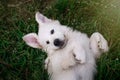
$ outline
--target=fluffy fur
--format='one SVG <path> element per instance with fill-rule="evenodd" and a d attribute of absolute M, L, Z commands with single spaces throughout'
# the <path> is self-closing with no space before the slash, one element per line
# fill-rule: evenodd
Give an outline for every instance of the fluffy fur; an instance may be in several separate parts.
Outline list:
<path fill-rule="evenodd" d="M 48 56 L 45 61 L 45 66 L 49 73 L 51 77 L 49 78 L 52 80 L 93 80 L 93 77 L 96 72 L 96 64 L 95 62 L 96 58 L 100 57 L 101 53 L 104 52 L 108 51 L 108 46 L 107 42 L 101 34 L 97 32 L 93 33 L 91 37 L 89 39 L 88 36 L 86 34 L 79 32 L 75 30 L 74 31 L 70 28 L 66 26 L 60 24 L 59 21 L 55 20 L 48 19 L 48 18 L 38 12 L 37 11 L 35 18 L 36 16 L 36 21 L 38 22 L 39 26 L 38 34 L 34 33 L 30 33 L 24 36 L 23 39 L 28 45 L 34 48 L 38 48 L 44 50 L 47 54 Z"/>

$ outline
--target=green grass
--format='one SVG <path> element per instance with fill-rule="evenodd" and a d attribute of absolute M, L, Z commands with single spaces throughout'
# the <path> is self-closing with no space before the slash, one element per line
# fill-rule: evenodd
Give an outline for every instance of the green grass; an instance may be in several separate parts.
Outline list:
<path fill-rule="evenodd" d="M 40 50 L 31 48 L 26 45 L 22 39 L 23 35 L 24 35 L 31 32 L 37 32 L 37 24 L 34 17 L 36 11 L 40 11 L 40 12 L 48 17 L 53 19 L 57 19 L 63 24 L 69 26 L 82 32 L 86 33 L 90 36 L 93 32 L 98 31 L 104 35 L 104 36 L 108 41 L 110 49 L 108 53 L 102 55 L 100 59 L 99 58 L 97 62 L 98 68 L 97 66 L 98 73 L 96 76 L 95 80 L 119 80 L 120 74 L 120 1 L 118 0 L 1 0 L 0 3 L 0 80 L 48 80 L 48 76 L 46 71 L 44 68 L 44 61 L 46 57 L 46 54 Z"/>

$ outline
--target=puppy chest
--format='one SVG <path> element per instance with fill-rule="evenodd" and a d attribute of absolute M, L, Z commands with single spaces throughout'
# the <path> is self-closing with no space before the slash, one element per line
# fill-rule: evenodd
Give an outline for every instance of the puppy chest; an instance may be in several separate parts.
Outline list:
<path fill-rule="evenodd" d="M 61 62 L 62 58 L 61 55 L 56 54 L 50 57 L 49 67 L 47 68 L 51 67 L 52 71 L 53 72 L 57 72 L 61 70 Z"/>
<path fill-rule="evenodd" d="M 50 63 L 52 67 L 52 70 L 55 71 L 59 71 L 63 70 L 63 66 L 61 66 L 65 63 L 66 64 L 73 62 L 74 58 L 73 60 L 72 52 L 70 51 L 66 51 L 68 50 L 65 51 L 56 53 L 56 54 L 51 57 L 50 58 Z"/>

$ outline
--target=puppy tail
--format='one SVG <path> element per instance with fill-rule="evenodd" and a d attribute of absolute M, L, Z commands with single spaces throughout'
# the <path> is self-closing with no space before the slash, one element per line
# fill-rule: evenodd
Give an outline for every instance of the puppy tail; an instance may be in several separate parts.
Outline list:
<path fill-rule="evenodd" d="M 98 32 L 95 32 L 95 34 L 94 32 L 90 38 L 90 47 L 92 50 L 95 56 L 95 58 L 99 58 L 101 54 L 107 52 L 109 49 L 107 40 L 102 36 L 103 35 Z"/>

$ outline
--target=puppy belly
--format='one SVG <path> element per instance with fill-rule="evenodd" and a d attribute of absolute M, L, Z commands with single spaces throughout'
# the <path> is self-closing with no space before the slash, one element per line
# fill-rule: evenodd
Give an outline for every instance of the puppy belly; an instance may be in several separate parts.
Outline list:
<path fill-rule="evenodd" d="M 95 64 L 85 64 L 83 65 L 79 64 L 75 66 L 66 70 L 59 70 L 55 72 L 53 72 L 51 76 L 51 80 L 93 80 L 94 75 L 96 72 L 96 68 Z"/>
<path fill-rule="evenodd" d="M 96 72 L 96 65 L 94 64 L 87 64 L 83 65 L 79 65 L 75 67 L 75 71 L 76 73 L 79 77 L 78 76 L 79 79 L 77 80 L 94 80 L 94 75 Z"/>
<path fill-rule="evenodd" d="M 78 80 L 76 79 L 77 77 L 73 68 L 69 68 L 70 65 L 71 67 L 74 63 L 75 65 L 74 58 L 73 60 L 72 55 L 68 55 L 70 56 L 64 54 L 64 56 L 61 54 L 57 54 L 55 55 L 51 57 L 50 56 L 50 60 L 51 60 L 49 65 L 48 68 L 48 72 L 50 73 L 51 79 L 52 80 Z M 64 67 L 69 66 L 67 68 Z"/>
<path fill-rule="evenodd" d="M 51 56 L 50 61 L 51 59 L 50 63 L 51 65 L 49 67 L 51 71 L 50 70 L 51 76 L 51 80 L 93 80 L 93 76 L 96 70 L 95 71 L 95 67 L 96 69 L 94 59 L 91 54 L 86 54 L 90 57 L 87 57 L 87 62 L 83 64 L 78 63 L 76 64 L 74 62 L 74 58 L 72 54 L 70 52 L 72 51 L 66 51 L 66 49 L 64 53 L 63 51 L 64 54 L 60 53 L 56 53 L 55 55 Z M 71 61 L 72 63 L 72 67 L 69 68 L 68 66 L 66 70 L 66 64 L 67 66 L 70 65 L 71 67 Z M 65 70 L 64 68 L 63 66 L 65 66 Z M 75 65 L 73 65 L 74 63 Z"/>
<path fill-rule="evenodd" d="M 65 70 L 62 72 L 58 74 L 53 74 L 52 77 L 54 77 L 50 79 L 52 80 L 93 80 L 94 75 L 96 71 L 95 66 L 92 65 L 88 66 L 90 65 L 85 65 L 83 66 L 79 65 L 77 66 L 76 66 L 70 69 L 66 70 Z"/>
<path fill-rule="evenodd" d="M 66 70 L 64 71 L 59 74 L 52 75 L 54 76 L 52 80 L 78 80 L 77 77 L 77 76 L 73 70 Z"/>

